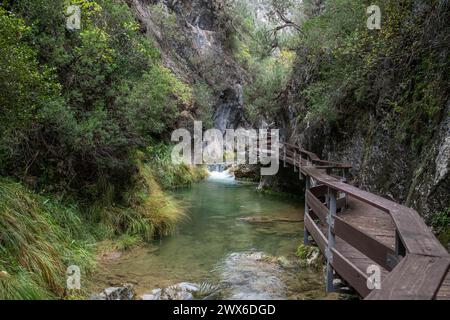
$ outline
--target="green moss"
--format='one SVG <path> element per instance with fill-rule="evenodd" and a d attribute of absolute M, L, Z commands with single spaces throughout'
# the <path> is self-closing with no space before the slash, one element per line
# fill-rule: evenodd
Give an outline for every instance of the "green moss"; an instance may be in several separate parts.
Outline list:
<path fill-rule="evenodd" d="M 441 212 L 434 214 L 431 220 L 431 224 L 439 240 L 444 246 L 448 248 L 450 245 L 450 208 L 447 208 L 447 209 Z"/>
<path fill-rule="evenodd" d="M 322 259 L 320 259 L 320 255 L 321 255 L 319 248 L 312 246 L 307 246 L 302 244 L 297 248 L 296 255 L 299 259 L 300 263 L 303 267 L 310 267 L 319 268 L 322 264 Z"/>

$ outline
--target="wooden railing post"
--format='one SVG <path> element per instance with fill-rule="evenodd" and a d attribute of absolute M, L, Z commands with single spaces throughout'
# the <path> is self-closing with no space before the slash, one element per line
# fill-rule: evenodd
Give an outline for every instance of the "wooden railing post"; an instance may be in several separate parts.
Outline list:
<path fill-rule="evenodd" d="M 334 232 L 333 232 L 337 210 L 337 193 L 333 188 L 328 188 L 329 209 L 328 220 L 328 246 L 326 251 L 327 265 L 327 292 L 330 293 L 335 291 L 333 282 L 334 278 L 334 271 L 332 266 L 333 260 L 333 255 L 332 250 L 335 246 L 336 242 Z"/>
<path fill-rule="evenodd" d="M 294 172 L 296 173 L 298 172 L 297 163 L 296 164 L 297 158 L 297 151 L 295 151 L 294 154 L 293 158 Z"/>
<path fill-rule="evenodd" d="M 395 253 L 398 259 L 399 258 L 404 257 L 406 254 L 406 249 L 400 237 L 398 230 L 396 230 L 395 239 Z"/>
<path fill-rule="evenodd" d="M 344 170 L 343 168 L 343 173 L 342 182 L 347 183 L 348 175 L 348 170 L 346 167 Z M 348 194 L 346 193 L 344 193 L 345 204 L 345 208 L 343 209 L 347 209 L 348 207 Z"/>
<path fill-rule="evenodd" d="M 309 176 L 306 176 L 305 183 L 305 214 L 309 213 L 309 209 L 310 211 L 308 204 L 307 194 L 311 187 L 310 178 Z M 309 236 L 310 236 L 309 232 L 306 227 L 306 225 L 305 223 L 304 230 L 304 244 L 305 246 L 309 246 L 310 245 Z"/>
<path fill-rule="evenodd" d="M 302 167 L 302 156 L 300 152 L 299 157 L 299 179 L 302 180 L 303 180 Z"/>

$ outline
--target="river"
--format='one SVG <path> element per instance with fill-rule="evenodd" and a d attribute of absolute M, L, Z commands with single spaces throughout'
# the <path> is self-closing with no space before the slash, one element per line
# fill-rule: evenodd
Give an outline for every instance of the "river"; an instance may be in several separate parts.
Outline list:
<path fill-rule="evenodd" d="M 172 236 L 164 238 L 151 246 L 135 249 L 125 253 L 119 259 L 102 263 L 95 277 L 95 287 L 102 288 L 121 283 L 133 283 L 140 295 L 157 288 L 164 288 L 181 282 L 202 283 L 206 282 L 215 285 L 227 285 L 221 298 L 236 299 L 319 299 L 325 297 L 323 275 L 320 271 L 300 267 L 296 263 L 295 251 L 303 238 L 303 220 L 304 204 L 298 201 L 258 193 L 254 184 L 236 182 L 227 172 L 212 172 L 208 179 L 189 188 L 176 191 L 173 195 L 183 202 L 187 209 L 189 218 L 179 226 L 178 231 Z M 281 268 L 279 261 L 283 261 Z"/>

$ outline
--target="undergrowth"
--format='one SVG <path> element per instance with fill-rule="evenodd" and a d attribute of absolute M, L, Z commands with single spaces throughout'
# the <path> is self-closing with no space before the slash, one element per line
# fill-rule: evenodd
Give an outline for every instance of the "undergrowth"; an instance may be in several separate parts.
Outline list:
<path fill-rule="evenodd" d="M 174 165 L 171 156 L 172 148 L 165 144 L 160 144 L 148 148 L 145 154 L 141 155 L 145 162 L 151 165 L 153 169 L 155 179 L 160 184 L 163 189 L 167 190 L 174 189 L 191 185 L 191 184 L 202 180 L 206 178 L 208 174 L 207 169 L 203 166 L 190 166 L 186 164 Z"/>
<path fill-rule="evenodd" d="M 80 216 L 76 214 L 73 208 L 65 208 L 42 197 L 31 193 L 19 184 L 5 179 L 0 179 L 0 299 L 49 299 L 64 296 L 64 283 L 66 268 L 71 265 L 78 265 L 86 274 L 94 267 L 92 251 L 92 238 L 81 229 L 82 222 Z"/>
<path fill-rule="evenodd" d="M 121 202 L 115 201 L 106 194 L 104 199 L 80 208 L 74 205 L 63 204 L 32 192 L 19 183 L 0 177 L 0 299 L 14 300 L 31 299 L 52 299 L 73 297 L 73 293 L 66 292 L 65 285 L 67 266 L 78 265 L 82 272 L 82 279 L 94 270 L 96 265 L 96 254 L 102 254 L 106 252 L 126 250 L 161 236 L 168 236 L 174 232 L 178 223 L 186 218 L 184 209 L 180 203 L 164 191 L 157 180 L 154 169 L 137 159 L 137 171 L 132 178 L 133 182 L 132 186 L 123 196 Z M 189 170 L 190 182 L 201 178 Z M 185 177 L 177 178 L 173 181 L 184 181 Z M 77 296 L 83 296 L 84 292 L 76 292 Z"/>

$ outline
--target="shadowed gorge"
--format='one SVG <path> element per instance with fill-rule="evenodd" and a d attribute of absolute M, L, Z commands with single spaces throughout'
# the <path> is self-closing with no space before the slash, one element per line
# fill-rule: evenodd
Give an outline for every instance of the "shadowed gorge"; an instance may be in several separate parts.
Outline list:
<path fill-rule="evenodd" d="M 253 299 L 257 300 L 370 299 L 447 299 L 450 295 L 450 97 L 450 1 L 444 0 L 33 0 L 0 0 L 0 300 L 190 300 Z M 214 145 L 204 137 L 215 129 L 221 139 L 229 130 L 274 130 L 279 136 L 279 144 L 272 135 L 267 147 L 261 135 L 254 149 L 249 145 L 226 148 L 217 163 L 192 164 L 175 152 L 183 141 L 196 157 L 207 159 L 205 150 Z M 275 175 L 261 174 L 269 165 L 263 163 L 268 154 L 280 166 Z M 253 153 L 260 156 L 254 164 L 225 163 L 245 154 L 249 163 Z M 179 131 L 190 136 L 190 142 L 174 139 Z M 380 276 L 372 284 L 370 269 Z M 204 141 L 197 141 L 200 122 Z M 384 288 L 371 288 L 381 283 Z"/>

